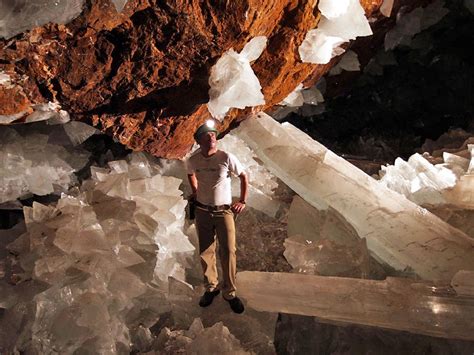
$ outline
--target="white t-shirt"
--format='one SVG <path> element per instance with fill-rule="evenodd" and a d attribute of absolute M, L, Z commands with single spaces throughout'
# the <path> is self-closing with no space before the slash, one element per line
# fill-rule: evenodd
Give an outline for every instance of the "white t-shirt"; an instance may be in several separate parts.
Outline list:
<path fill-rule="evenodd" d="M 200 203 L 207 205 L 223 205 L 232 203 L 231 182 L 231 173 L 237 176 L 243 172 L 243 166 L 233 154 L 218 150 L 216 153 L 209 157 L 204 157 L 199 150 L 186 161 L 187 171 L 188 175 L 195 174 L 198 182 L 197 199 Z"/>

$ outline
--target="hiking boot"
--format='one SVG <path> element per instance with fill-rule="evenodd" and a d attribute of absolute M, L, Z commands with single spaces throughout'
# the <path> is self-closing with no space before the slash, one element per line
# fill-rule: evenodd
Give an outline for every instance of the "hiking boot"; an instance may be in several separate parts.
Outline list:
<path fill-rule="evenodd" d="M 220 292 L 220 290 L 216 290 L 212 291 L 206 291 L 200 299 L 199 304 L 199 306 L 204 307 L 206 307 L 212 304 L 214 297 L 216 297 Z"/>
<path fill-rule="evenodd" d="M 233 312 L 240 314 L 244 312 L 244 306 L 242 302 L 238 297 L 235 297 L 229 300 L 225 300 L 229 302 L 230 308 L 231 308 Z"/>

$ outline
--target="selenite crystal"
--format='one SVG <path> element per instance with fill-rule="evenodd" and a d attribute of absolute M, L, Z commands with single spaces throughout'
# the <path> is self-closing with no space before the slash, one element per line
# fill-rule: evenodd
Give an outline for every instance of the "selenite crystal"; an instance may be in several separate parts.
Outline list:
<path fill-rule="evenodd" d="M 282 273 L 270 273 L 245 271 L 237 274 L 237 284 L 240 294 L 247 302 L 249 306 L 261 311 L 286 313 L 313 316 L 324 322 L 351 323 L 386 328 L 439 337 L 474 341 L 474 299 L 472 292 L 472 274 L 458 275 L 454 282 L 456 289 L 453 289 L 449 283 L 438 284 L 430 282 L 424 282 L 401 278 L 388 278 L 383 281 L 364 280 L 350 278 Z M 461 294 L 457 294 L 458 290 L 471 290 Z M 467 285 L 463 286 L 462 281 L 468 281 Z"/>
<path fill-rule="evenodd" d="M 339 47 L 342 44 L 359 36 L 367 36 L 373 34 L 364 11 L 358 0 L 348 0 L 333 2 L 335 1 L 326 0 L 319 3 L 318 6 L 322 16 L 317 28 L 309 31 L 299 48 L 299 54 L 302 61 L 317 64 L 326 64 L 335 56 L 342 54 L 345 50 Z"/>
<path fill-rule="evenodd" d="M 128 0 L 112 0 L 114 4 L 117 11 L 117 12 L 121 12 L 123 9 Z"/>
<path fill-rule="evenodd" d="M 376 260 L 389 265 L 399 271 L 409 270 L 423 278 L 430 279 L 451 279 L 454 274 L 461 269 L 474 270 L 474 241 L 462 232 L 450 226 L 432 214 L 408 200 L 403 196 L 383 186 L 377 181 L 312 139 L 307 135 L 288 123 L 280 124 L 264 113 L 261 113 L 243 122 L 234 132 L 250 146 L 269 170 L 314 207 L 324 210 L 330 207 L 339 213 L 355 230 L 360 238 L 366 238 L 369 250 Z"/>
<path fill-rule="evenodd" d="M 56 0 L 52 1 L 48 0 L 7 0 L 0 2 L 0 37 L 11 38 L 17 34 L 45 24 L 49 22 L 59 23 L 63 24 L 67 23 L 79 15 L 82 11 L 84 0 Z"/>
<path fill-rule="evenodd" d="M 0 161 L 2 161 L 2 169 L 0 169 L 0 203 L 25 197 L 31 194 L 44 195 L 66 191 L 76 180 L 74 172 L 82 168 L 88 161 L 89 153 L 79 148 L 66 148 L 49 142 L 49 137 L 44 134 L 36 133 L 33 129 L 27 130 L 21 135 L 13 129 L 4 127 L 0 129 Z"/>
<path fill-rule="evenodd" d="M 82 143 L 94 134 L 99 133 L 97 129 L 91 126 L 81 122 L 75 121 L 64 124 L 63 128 L 73 144 L 74 145 L 78 145 Z"/>
<path fill-rule="evenodd" d="M 259 81 L 252 69 L 250 63 L 256 60 L 261 54 L 266 47 L 267 39 L 265 36 L 258 36 L 249 41 L 240 53 L 236 53 L 232 48 L 222 55 L 222 56 L 212 68 L 209 80 L 210 89 L 209 94 L 210 99 L 207 105 L 209 111 L 214 118 L 223 119 L 228 110 L 233 107 L 242 109 L 247 107 L 263 105 L 265 102 Z"/>
<path fill-rule="evenodd" d="M 92 179 L 84 182 L 80 189 L 68 195 L 63 194 L 55 206 L 47 206 L 34 202 L 32 207 L 24 207 L 27 232 L 8 246 L 10 252 L 16 255 L 27 279 L 43 283 L 46 289 L 40 290 L 6 309 L 6 319 L 20 307 L 35 306 L 24 314 L 26 321 L 22 324 L 21 333 L 32 340 L 27 344 L 16 327 L 12 329 L 10 345 L 23 351 L 27 349 L 43 353 L 57 352 L 130 353 L 131 329 L 134 340 L 141 339 L 143 347 L 148 327 L 156 323 L 160 314 L 171 311 L 170 303 L 166 299 L 168 277 L 184 280 L 184 270 L 188 265 L 194 249 L 183 232 L 185 202 L 179 189 L 181 180 L 155 174 L 154 165 L 143 153 L 134 153 L 125 161 L 109 162 L 109 168 L 93 169 Z"/>

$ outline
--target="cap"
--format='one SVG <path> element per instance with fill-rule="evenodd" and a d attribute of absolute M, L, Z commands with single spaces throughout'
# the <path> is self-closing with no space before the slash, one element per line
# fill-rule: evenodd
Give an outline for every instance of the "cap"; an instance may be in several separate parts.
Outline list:
<path fill-rule="evenodd" d="M 194 139 L 197 140 L 198 140 L 199 136 L 202 134 L 209 132 L 214 132 L 217 134 L 219 133 L 217 129 L 215 128 L 215 124 L 214 120 L 207 120 L 205 123 L 198 127 L 194 134 Z"/>

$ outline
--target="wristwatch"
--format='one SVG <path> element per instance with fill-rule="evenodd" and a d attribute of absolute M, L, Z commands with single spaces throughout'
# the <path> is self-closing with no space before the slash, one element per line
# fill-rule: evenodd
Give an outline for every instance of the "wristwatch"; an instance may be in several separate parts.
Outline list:
<path fill-rule="evenodd" d="M 240 203 L 245 204 L 246 204 L 246 201 L 242 200 L 239 200 Z"/>

